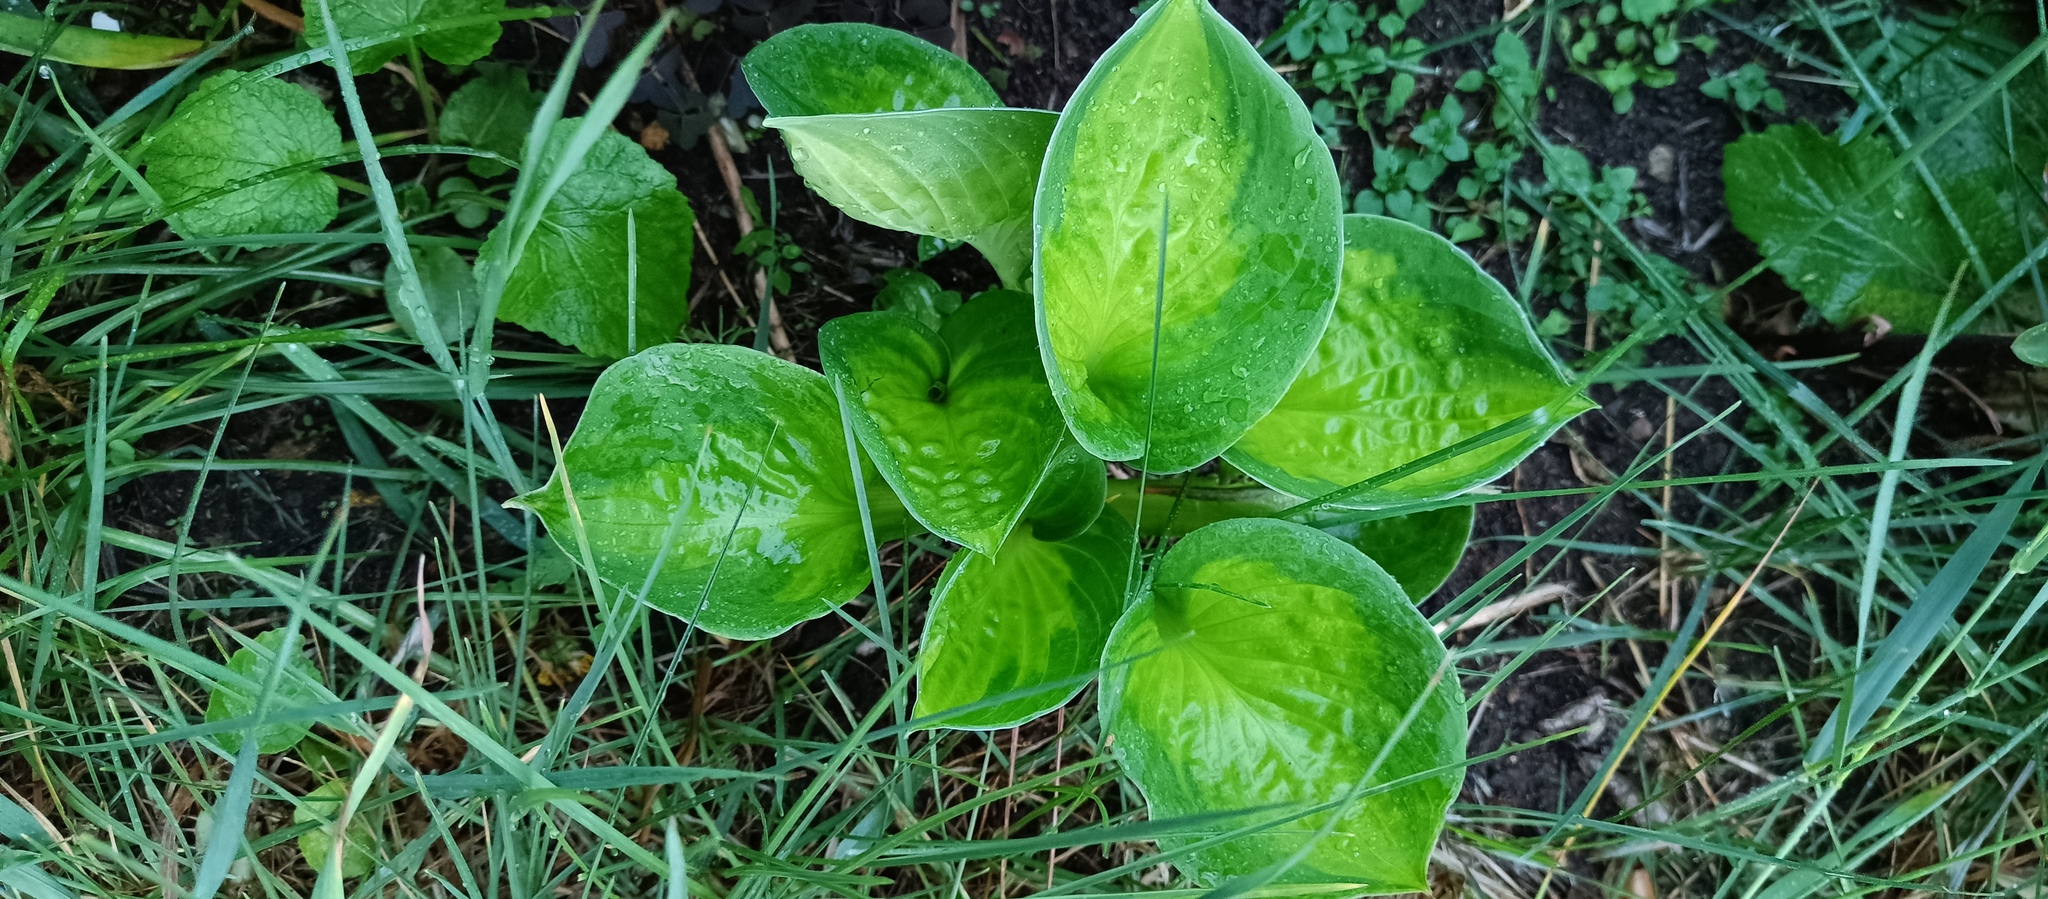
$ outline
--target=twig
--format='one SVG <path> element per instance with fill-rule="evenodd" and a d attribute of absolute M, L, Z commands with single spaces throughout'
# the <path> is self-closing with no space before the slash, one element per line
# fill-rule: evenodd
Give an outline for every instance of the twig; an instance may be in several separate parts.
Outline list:
<path fill-rule="evenodd" d="M 1572 595 L 1572 589 L 1562 584 L 1542 584 L 1515 596 L 1502 600 L 1477 611 L 1454 628 L 1453 632 L 1463 632 L 1480 628 L 1515 616 Z M 1450 621 L 1437 625 L 1439 634 L 1450 628 Z"/>
<path fill-rule="evenodd" d="M 967 59 L 968 53 L 967 31 L 965 15 L 959 0 L 951 0 L 950 25 L 953 32 L 953 38 L 951 52 L 962 59 Z"/>
<path fill-rule="evenodd" d="M 708 133 L 710 148 L 733 205 L 736 223 L 742 237 L 751 233 L 756 226 L 746 206 L 740 176 L 720 123 L 714 122 Z M 753 278 L 757 297 L 768 307 L 770 334 L 770 345 L 776 355 L 786 359 L 793 359 L 794 355 L 778 309 L 771 295 L 766 272 L 757 266 Z"/>
<path fill-rule="evenodd" d="M 257 15 L 274 22 L 297 34 L 305 34 L 304 17 L 290 13 L 265 0 L 242 0 L 242 5 Z"/>

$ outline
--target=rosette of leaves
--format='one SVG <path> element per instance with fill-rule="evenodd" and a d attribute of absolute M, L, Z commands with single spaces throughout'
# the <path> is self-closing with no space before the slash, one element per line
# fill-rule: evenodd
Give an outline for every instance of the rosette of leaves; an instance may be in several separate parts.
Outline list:
<path fill-rule="evenodd" d="M 868 543 L 926 529 L 959 545 L 937 584 L 917 662 L 917 725 L 982 729 L 1014 726 L 1059 707 L 1099 678 L 1106 726 L 1156 820 L 1195 819 L 1167 842 L 1196 850 L 1176 863 L 1202 883 L 1288 868 L 1278 881 L 1377 892 L 1415 890 L 1462 768 L 1463 701 L 1442 644 L 1413 606 L 1448 575 L 1470 531 L 1470 510 L 1337 509 L 1341 505 L 1404 506 L 1478 486 L 1521 458 L 1586 404 L 1536 340 L 1516 303 L 1454 246 L 1407 223 L 1341 215 L 1333 161 L 1298 99 L 1204 0 L 1162 0 L 1098 62 L 1044 141 L 1029 142 L 1015 167 L 975 142 L 1015 143 L 1000 115 L 945 119 L 992 101 L 982 81 L 934 48 L 864 28 L 797 29 L 758 48 L 745 68 L 795 150 L 830 127 L 840 149 L 807 157 L 805 179 L 850 215 L 916 208 L 941 218 L 965 207 L 1034 235 L 1029 293 L 990 290 L 963 302 L 926 278 L 899 276 L 873 311 L 830 321 L 819 334 L 823 374 L 739 347 L 672 344 L 634 354 L 602 376 L 550 483 L 516 501 L 539 514 L 556 542 L 609 585 L 725 637 L 762 638 L 835 610 L 869 585 Z M 1156 471 L 1186 471 L 1222 455 L 1268 485 L 1189 486 L 1194 477 L 1108 480 L 1105 457 Z M 960 125 L 960 140 L 903 144 L 910 119 Z M 1139 539 L 1176 539 L 1154 565 L 1140 565 Z M 977 182 L 955 174 L 1000 169 L 1014 173 Z M 1304 512 L 1300 498 L 1336 495 Z"/>

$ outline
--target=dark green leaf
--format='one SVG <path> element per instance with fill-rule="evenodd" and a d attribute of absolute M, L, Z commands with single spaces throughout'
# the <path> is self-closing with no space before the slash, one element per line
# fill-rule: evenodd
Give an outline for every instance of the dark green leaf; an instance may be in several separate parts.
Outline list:
<path fill-rule="evenodd" d="M 617 358 L 672 340 L 686 318 L 692 258 L 690 249 L 694 215 L 688 202 L 676 189 L 674 176 L 623 135 L 606 130 L 548 205 L 508 278 L 498 318 L 544 333 L 591 356 Z M 581 120 L 564 118 L 553 127 L 534 182 L 546 182 Z M 503 263 L 515 223 L 505 219 L 491 232 L 479 260 Z M 629 265 L 636 265 L 633 289 L 628 286 Z M 636 249 L 629 263 L 628 243 Z"/>
<path fill-rule="evenodd" d="M 892 311 L 910 316 L 932 331 L 939 331 L 947 317 L 960 308 L 961 300 L 959 293 L 943 289 L 934 279 L 918 271 L 902 270 L 886 275 L 886 285 L 876 296 L 874 305 L 877 311 Z"/>
<path fill-rule="evenodd" d="M 1106 469 L 1103 463 L 1070 440 L 1063 443 L 1040 483 L 1024 516 L 1036 539 L 1051 541 L 1065 540 L 1086 530 L 1101 516 L 1105 508 L 1107 486 Z"/>
<path fill-rule="evenodd" d="M 830 386 L 817 372 L 744 348 L 708 344 L 667 344 L 614 364 L 600 377 L 552 480 L 512 504 L 535 511 L 571 558 L 583 559 L 579 541 L 585 539 L 602 579 L 636 595 L 660 559 L 645 602 L 726 638 L 760 640 L 821 615 L 858 594 L 871 579 L 848 449 Z M 902 509 L 884 483 L 870 476 L 866 492 L 880 538 L 903 535 Z"/>
<path fill-rule="evenodd" d="M 755 47 L 741 62 L 748 84 L 771 116 L 804 116 L 893 112 L 954 107 L 989 108 L 1003 105 L 989 84 L 963 60 L 930 43 L 900 31 L 863 23 L 804 24 L 777 34 Z"/>
<path fill-rule="evenodd" d="M 936 534 L 991 555 L 1017 523 L 1063 436 L 1061 421 L 1048 389 L 1036 344 L 1029 298 L 1012 291 L 986 293 L 956 311 L 936 334 L 905 315 L 885 312 L 857 313 L 832 320 L 820 331 L 820 355 L 851 415 L 854 433 L 912 513 Z"/>
<path fill-rule="evenodd" d="M 479 74 L 450 95 L 440 118 L 441 138 L 444 142 L 466 145 L 495 153 L 507 159 L 519 159 L 535 115 L 540 107 L 541 95 L 531 89 L 526 71 L 516 66 L 482 63 L 477 66 Z M 507 165 L 491 159 L 471 158 L 466 162 L 470 172 L 480 177 L 494 177 L 506 171 Z"/>
<path fill-rule="evenodd" d="M 1123 607 L 1134 545 L 1131 525 L 1108 513 L 1070 540 L 1044 542 L 1026 529 L 1013 534 L 994 557 L 964 550 L 953 557 L 936 588 L 920 651 L 916 717 L 926 717 L 1036 687 L 1045 689 L 941 719 L 941 726 L 992 730 L 1019 725 L 1062 705 L 1085 686 L 1087 675 L 1097 669 L 1105 642 Z"/>
<path fill-rule="evenodd" d="M 1333 162 L 1300 98 L 1204 0 L 1162 0 L 1096 63 L 1062 115 L 1048 151 L 1037 206 L 1037 285 L 1046 358 L 1056 395 L 1077 439 L 1096 456 L 1114 460 L 1144 459 L 1146 468 L 1163 473 L 1188 469 L 1218 455 L 1274 406 L 1314 345 L 1332 306 L 1342 254 L 1340 218 L 1342 198 Z M 1167 227 L 1155 395 L 1154 323 L 1160 288 L 1162 223 Z"/>
<path fill-rule="evenodd" d="M 1420 603 L 1436 590 L 1453 572 L 1469 541 L 1473 523 L 1473 506 L 1461 505 L 1432 511 L 1385 517 L 1362 522 L 1319 526 L 1323 530 L 1367 554 L 1394 578 L 1413 601 Z"/>
<path fill-rule="evenodd" d="M 183 100 L 144 152 L 148 183 L 174 211 L 168 218 L 173 229 L 186 238 L 318 232 L 338 214 L 338 187 L 330 175 L 313 168 L 275 176 L 277 170 L 338 155 L 342 149 L 340 132 L 328 110 L 307 90 L 281 80 L 225 71 L 206 80 L 193 95 Z M 254 182 L 195 205 L 187 205 L 231 185 Z"/>
<path fill-rule="evenodd" d="M 453 248 L 434 246 L 415 250 L 414 258 L 427 308 L 431 310 L 438 332 L 445 341 L 456 341 L 471 330 L 479 310 L 478 289 L 470 265 Z M 388 309 L 396 323 L 408 334 L 419 340 L 420 336 L 416 322 L 399 298 L 401 287 L 396 266 L 390 266 L 385 273 L 385 295 Z"/>
<path fill-rule="evenodd" d="M 1535 334 L 1520 304 L 1466 255 L 1443 238 L 1403 221 L 1352 215 L 1345 220 L 1347 248 L 1338 309 L 1313 356 L 1277 407 L 1226 454 L 1231 462 L 1265 484 L 1300 497 L 1315 498 L 1358 483 L 1532 413 L 1546 416 L 1539 427 L 1466 453 L 1349 500 L 1359 505 L 1441 497 L 1465 491 L 1498 477 L 1536 449 L 1559 427 L 1594 405 L 1571 390 L 1567 378 Z"/>
<path fill-rule="evenodd" d="M 1206 886 L 1280 866 L 1275 884 L 1347 884 L 1377 894 L 1427 890 L 1427 860 L 1462 778 L 1465 738 L 1464 700 L 1442 644 L 1393 579 L 1353 547 L 1314 529 L 1275 520 L 1250 519 L 1206 526 L 1170 549 L 1158 565 L 1151 591 L 1120 620 L 1105 652 L 1101 702 L 1104 725 L 1126 774 L 1142 789 L 1154 820 L 1242 810 L 1250 814 L 1211 828 L 1160 839 L 1161 848 L 1176 850 L 1217 833 L 1264 823 L 1270 827 L 1175 859 L 1175 865 Z M 1443 768 L 1452 770 L 1362 798 L 1360 790 Z M 1305 810 L 1331 803 L 1337 807 L 1303 816 Z"/>
<path fill-rule="evenodd" d="M 336 27 L 344 40 L 375 35 L 411 26 L 470 16 L 485 16 L 506 11 L 505 0 L 324 0 L 333 14 Z M 497 22 L 477 24 L 429 32 L 418 37 L 382 43 L 349 53 L 351 67 L 356 75 L 368 75 L 414 48 L 446 65 L 467 65 L 489 54 L 502 32 Z M 305 35 L 308 45 L 321 48 L 327 44 L 326 22 L 321 9 L 323 0 L 305 0 Z"/>

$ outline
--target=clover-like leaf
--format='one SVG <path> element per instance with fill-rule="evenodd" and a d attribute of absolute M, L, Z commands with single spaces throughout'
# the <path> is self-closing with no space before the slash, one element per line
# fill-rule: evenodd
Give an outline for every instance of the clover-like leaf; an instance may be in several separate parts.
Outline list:
<path fill-rule="evenodd" d="M 333 178 L 308 164 L 342 153 L 341 134 L 329 111 L 307 90 L 279 79 L 251 77 L 238 72 L 223 72 L 210 78 L 180 104 L 144 152 L 148 183 L 170 207 L 169 225 L 182 236 L 192 239 L 260 234 L 282 234 L 320 231 L 338 215 L 338 188 Z"/>
<path fill-rule="evenodd" d="M 1205 0 L 1161 0 L 1097 62 L 1073 97 L 1053 134 L 1037 198 L 1035 280 L 1045 357 L 1056 396 L 1079 442 L 1100 458 L 1138 460 L 1151 472 L 1185 471 L 1222 453 L 1278 402 L 1316 345 L 1334 303 L 1342 252 L 1339 185 L 1333 160 L 1298 96 Z"/>
<path fill-rule="evenodd" d="M 1251 831 L 1174 858 L 1174 864 L 1204 885 L 1282 865 L 1274 884 L 1345 884 L 1360 892 L 1388 893 L 1427 890 L 1426 863 L 1461 780 L 1466 734 L 1463 696 L 1442 643 L 1393 579 L 1357 550 L 1321 531 L 1277 520 L 1249 519 L 1203 527 L 1170 549 L 1157 566 L 1151 591 L 1125 613 L 1105 649 L 1101 703 L 1104 725 L 1126 774 L 1141 788 L 1156 821 L 1222 813 L 1242 813 L 1159 839 L 1170 852 L 1229 831 Z"/>
<path fill-rule="evenodd" d="M 1473 507 L 1468 504 L 1415 513 L 1382 517 L 1356 522 L 1315 525 L 1320 529 L 1364 552 L 1396 580 L 1411 599 L 1419 603 L 1440 587 L 1455 569 L 1469 542 L 1474 518 Z"/>
<path fill-rule="evenodd" d="M 1049 541 L 1065 540 L 1086 531 L 1106 509 L 1107 485 L 1105 464 L 1070 440 L 1063 443 L 1051 461 L 1023 517 L 1037 539 Z"/>
<path fill-rule="evenodd" d="M 726 345 L 668 343 L 614 364 L 599 378 L 552 479 L 512 503 L 538 514 L 570 558 L 581 559 L 585 542 L 601 579 L 636 596 L 648 584 L 645 602 L 719 636 L 760 640 L 819 616 L 858 594 L 871 580 L 861 516 L 846 442 L 831 388 L 817 372 L 752 350 Z M 888 539 L 904 535 L 902 509 L 884 483 L 870 475 L 866 493 L 879 536 Z"/>
<path fill-rule="evenodd" d="M 1267 485 L 1298 497 L 1315 498 L 1354 485 L 1529 414 L 1538 418 L 1536 425 L 1345 500 L 1355 506 L 1447 496 L 1474 488 L 1508 471 L 1569 420 L 1594 406 L 1575 391 L 1513 297 L 1453 244 L 1428 231 L 1396 219 L 1356 215 L 1345 217 L 1347 250 L 1336 313 L 1311 359 L 1277 406 L 1225 455 L 1229 461 Z"/>
<path fill-rule="evenodd" d="M 768 118 L 765 124 L 780 131 L 788 144 L 793 164 L 814 191 L 853 218 L 883 227 L 969 243 L 986 255 L 1006 286 L 1020 286 L 1030 264 L 1033 201 L 1048 140 L 1059 117 L 1051 112 L 1017 109 L 930 109 L 912 112 Z"/>
<path fill-rule="evenodd" d="M 301 742 L 310 731 L 310 722 L 303 720 L 275 720 L 282 716 L 322 704 L 318 670 L 302 652 L 285 659 L 280 657 L 288 631 L 280 627 L 257 635 L 254 647 L 241 647 L 228 658 L 225 667 L 256 685 L 252 689 L 225 682 L 215 685 L 208 699 L 206 721 L 210 723 L 256 717 L 261 709 L 267 717 L 262 725 L 249 730 L 225 731 L 216 735 L 221 747 L 230 753 L 239 752 L 244 734 L 253 734 L 259 754 L 284 752 Z M 278 679 L 266 698 L 261 690 L 275 671 Z M 283 672 L 276 672 L 280 663 L 285 666 Z"/>
<path fill-rule="evenodd" d="M 673 339 L 687 316 L 694 214 L 671 174 L 634 141 L 607 129 L 545 208 L 507 280 L 498 315 L 500 319 L 542 332 L 591 356 L 615 358 Z M 552 129 L 534 183 L 544 183 L 560 163 L 581 119 L 561 120 Z M 503 265 L 510 248 L 516 223 L 506 219 L 493 229 L 478 260 Z"/>
<path fill-rule="evenodd" d="M 855 435 L 914 516 L 937 535 L 992 555 L 1022 514 L 1064 434 L 1037 351 L 1028 296 L 996 290 L 965 304 L 936 334 L 908 316 L 889 312 L 857 313 L 832 320 L 820 332 L 820 353 L 826 370 L 847 407 Z"/>
<path fill-rule="evenodd" d="M 929 42 L 897 30 L 859 23 L 804 24 L 778 33 L 751 50 L 740 63 L 749 86 L 771 116 L 807 116 L 893 112 L 954 107 L 987 108 L 1003 106 L 993 89 L 967 62 Z"/>
<path fill-rule="evenodd" d="M 368 37 L 418 25 L 428 25 L 454 19 L 505 13 L 505 0 L 305 0 L 305 35 L 308 45 L 321 48 L 328 43 L 324 8 L 332 13 L 337 30 L 344 40 Z M 416 37 L 392 40 L 349 53 L 352 72 L 362 76 L 376 71 L 386 63 L 415 49 L 449 66 L 470 64 L 489 54 L 503 31 L 497 21 L 485 21 L 429 31 Z"/>
<path fill-rule="evenodd" d="M 518 66 L 479 62 L 477 69 L 479 74 L 450 95 L 439 121 L 442 141 L 489 151 L 507 159 L 519 160 L 535 115 L 541 103 L 541 95 L 532 90 L 527 72 Z M 479 177 L 494 177 L 505 172 L 508 166 L 496 160 L 472 157 L 466 163 L 470 172 Z"/>
<path fill-rule="evenodd" d="M 1100 516 L 1086 530 L 1063 541 L 1044 541 L 1025 528 L 1012 535 L 992 557 L 964 549 L 953 557 L 936 588 L 919 655 L 917 718 L 944 714 L 939 726 L 969 729 L 995 729 L 1016 726 L 1058 708 L 1080 691 L 1099 664 L 1104 645 L 1123 608 L 1135 539 L 1128 523 L 1112 513 Z M 976 708 L 965 708 L 1007 696 L 1011 697 Z"/>

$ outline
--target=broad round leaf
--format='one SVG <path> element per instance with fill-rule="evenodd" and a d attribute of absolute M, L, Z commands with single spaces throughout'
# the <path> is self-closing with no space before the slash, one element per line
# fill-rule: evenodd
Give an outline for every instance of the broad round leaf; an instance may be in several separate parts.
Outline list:
<path fill-rule="evenodd" d="M 302 652 L 282 661 L 279 655 L 288 632 L 280 627 L 262 633 L 253 640 L 260 648 L 244 647 L 231 654 L 225 666 L 255 685 L 252 689 L 224 682 L 216 685 L 208 699 L 205 721 L 212 723 L 247 718 L 252 725 L 260 709 L 266 711 L 266 722 L 252 731 L 223 731 L 216 737 L 222 748 L 231 753 L 238 752 L 245 733 L 253 733 L 259 754 L 271 754 L 289 750 L 307 736 L 311 722 L 303 719 L 288 721 L 274 720 L 322 703 L 319 671 Z M 281 662 L 286 666 L 266 699 L 261 691 Z"/>
<path fill-rule="evenodd" d="M 1032 205 L 1047 142 L 1059 117 L 1051 112 L 1017 109 L 933 109 L 914 112 L 769 118 L 765 124 L 782 132 L 795 167 L 814 191 L 853 218 L 883 227 L 972 244 L 988 258 L 1005 285 L 1019 285 L 1031 261 Z"/>
<path fill-rule="evenodd" d="M 481 62 L 477 67 L 479 74 L 450 95 L 440 118 L 441 137 L 444 142 L 471 146 L 513 160 L 518 160 L 543 97 L 531 89 L 527 71 L 517 66 Z M 480 177 L 494 177 L 505 172 L 509 166 L 496 160 L 473 157 L 465 162 L 470 172 Z"/>
<path fill-rule="evenodd" d="M 750 51 L 741 63 L 748 85 L 771 116 L 803 116 L 892 112 L 952 107 L 999 107 L 1003 105 L 986 80 L 965 61 L 930 43 L 901 31 L 859 23 L 805 24 L 776 34 Z"/>
<path fill-rule="evenodd" d="M 338 818 L 352 784 L 351 779 L 342 778 L 328 781 L 302 797 L 300 804 L 293 812 L 293 825 L 315 825 L 297 839 L 297 845 L 308 866 L 317 872 L 325 866 L 335 846 Z M 341 872 L 345 877 L 363 877 L 375 870 L 378 860 L 375 849 L 379 840 L 376 818 L 360 810 L 349 821 Z"/>
<path fill-rule="evenodd" d="M 326 20 L 322 10 L 323 1 L 332 13 L 337 30 L 344 40 L 364 38 L 413 26 L 435 24 L 448 20 L 505 13 L 505 0 L 304 0 L 306 42 L 313 47 L 324 47 L 327 42 Z M 414 48 L 446 65 L 468 65 L 489 54 L 502 33 L 501 25 L 494 20 L 433 30 L 415 37 L 382 43 L 349 53 L 351 68 L 356 75 L 368 75 Z"/>
<path fill-rule="evenodd" d="M 1050 541 L 1066 540 L 1086 531 L 1106 510 L 1107 473 L 1103 462 L 1070 441 L 1063 443 L 1040 482 L 1025 513 L 1025 517 L 1036 539 Z"/>
<path fill-rule="evenodd" d="M 1279 401 L 1315 346 L 1334 303 L 1341 257 L 1340 192 L 1334 163 L 1297 95 L 1205 0 L 1161 0 L 1099 60 L 1074 95 L 1053 134 L 1037 197 L 1035 279 L 1045 357 L 1057 398 L 1078 440 L 1097 456 L 1115 461 L 1144 458 L 1147 470 L 1172 473 L 1202 464 L 1230 446 Z M 1164 321 L 1157 334 L 1156 399 L 1153 395 L 1156 308 Z M 1168 234 L 1161 281 L 1160 238 L 1163 213 Z"/>
<path fill-rule="evenodd" d="M 1364 552 L 1396 580 L 1411 599 L 1419 603 L 1436 590 L 1454 571 L 1469 542 L 1474 519 L 1473 506 L 1460 505 L 1422 512 L 1378 518 L 1362 522 L 1318 525 L 1320 529 Z"/>
<path fill-rule="evenodd" d="M 1345 217 L 1346 254 L 1337 311 L 1310 361 L 1276 408 L 1225 455 L 1229 461 L 1267 485 L 1299 497 L 1316 498 L 1353 485 L 1530 414 L 1539 416 L 1535 426 L 1351 498 L 1345 504 L 1359 506 L 1453 495 L 1488 482 L 1511 469 L 1573 417 L 1595 406 L 1572 390 L 1563 370 L 1545 349 L 1515 299 L 1453 244 L 1426 230 L 1393 218 L 1355 215 Z"/>
<path fill-rule="evenodd" d="M 414 249 L 413 259 L 424 295 L 423 299 L 443 340 L 452 343 L 463 339 L 474 325 L 479 311 L 478 289 L 471 266 L 453 249 L 439 245 Z M 397 266 L 387 266 L 384 278 L 384 286 L 387 309 L 403 331 L 416 339 L 420 339 L 419 324 L 400 299 L 401 286 Z"/>
<path fill-rule="evenodd" d="M 341 154 L 341 132 L 326 107 L 307 90 L 282 80 L 225 72 L 207 79 L 192 95 L 182 101 L 144 153 L 148 183 L 173 211 L 168 223 L 181 236 L 193 239 L 247 235 L 316 232 L 326 227 L 338 213 L 338 188 L 332 177 L 313 167 L 277 175 L 277 171 Z M 212 195 L 233 185 L 242 185 L 223 195 Z"/>
<path fill-rule="evenodd" d="M 1359 552 L 1327 533 L 1277 520 L 1249 519 L 1204 527 L 1170 549 L 1158 565 L 1151 591 L 1120 620 L 1105 652 L 1101 711 L 1124 770 L 1145 794 L 1154 821 L 1236 811 L 1245 813 L 1159 839 L 1162 847 L 1173 851 L 1224 832 L 1267 826 L 1175 859 L 1174 864 L 1204 884 L 1257 872 L 1302 855 L 1273 881 L 1280 884 L 1349 884 L 1364 892 L 1426 891 L 1426 862 L 1462 777 L 1466 727 L 1462 694 L 1442 643 L 1392 578 Z M 1450 769 L 1396 788 L 1360 795 L 1397 779 Z"/>
<path fill-rule="evenodd" d="M 759 640 L 826 613 L 859 593 L 871 581 L 861 517 L 841 423 L 829 385 L 818 373 L 762 353 L 726 345 L 670 344 L 651 349 L 613 365 L 600 377 L 551 481 L 512 503 L 535 511 L 570 558 L 580 560 L 586 539 L 600 576 L 614 588 L 638 593 L 661 559 L 645 601 L 719 636 Z M 901 535 L 901 510 L 886 486 L 871 478 L 867 494 L 880 536 Z"/>
<path fill-rule="evenodd" d="M 984 294 L 948 317 L 941 331 L 934 333 L 909 316 L 891 312 L 857 313 L 832 320 L 820 331 L 820 352 L 825 368 L 848 406 L 855 435 L 914 516 L 936 534 L 984 553 L 993 553 L 1021 516 L 1063 436 L 1062 423 L 1049 392 L 1036 350 L 1028 296 L 1005 291 Z"/>
<path fill-rule="evenodd" d="M 927 717 L 1016 693 L 1025 694 L 944 717 L 938 726 L 969 729 L 997 729 L 1019 725 L 1059 707 L 1078 693 L 1099 665 L 1104 645 L 1123 608 L 1134 543 L 1130 525 L 1109 513 L 1069 540 L 1050 542 L 1020 528 L 993 557 L 965 550 L 954 555 L 937 587 L 921 645 L 916 717 Z"/>
<path fill-rule="evenodd" d="M 686 198 L 676 188 L 675 177 L 626 136 L 607 129 L 547 206 L 510 273 L 498 311 L 499 319 L 539 331 L 592 357 L 615 358 L 674 339 L 687 316 L 692 257 L 689 247 L 695 216 Z M 535 183 L 547 181 L 582 119 L 563 119 L 552 128 Z M 504 264 L 516 224 L 507 218 L 493 229 L 478 260 Z M 629 266 L 633 269 L 632 289 L 628 285 Z"/>

